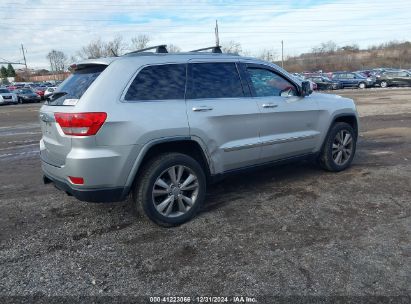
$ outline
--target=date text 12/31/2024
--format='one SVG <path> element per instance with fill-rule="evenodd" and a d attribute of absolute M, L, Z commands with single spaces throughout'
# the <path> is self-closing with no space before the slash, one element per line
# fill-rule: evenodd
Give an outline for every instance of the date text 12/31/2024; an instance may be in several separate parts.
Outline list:
<path fill-rule="evenodd" d="M 171 296 L 164 297 L 149 297 L 150 303 L 259 303 L 255 297 L 241 296 L 226 297 L 222 296 L 221 297 L 217 296 L 201 296 L 193 297 L 175 296 L 177 297 Z"/>

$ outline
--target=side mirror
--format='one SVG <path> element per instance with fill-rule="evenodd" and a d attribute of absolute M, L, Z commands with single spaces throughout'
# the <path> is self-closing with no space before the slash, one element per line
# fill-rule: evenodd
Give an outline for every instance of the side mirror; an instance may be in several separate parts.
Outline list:
<path fill-rule="evenodd" d="M 309 81 L 303 81 L 302 83 L 301 92 L 301 96 L 304 97 L 309 95 L 313 92 L 311 88 L 311 85 Z"/>

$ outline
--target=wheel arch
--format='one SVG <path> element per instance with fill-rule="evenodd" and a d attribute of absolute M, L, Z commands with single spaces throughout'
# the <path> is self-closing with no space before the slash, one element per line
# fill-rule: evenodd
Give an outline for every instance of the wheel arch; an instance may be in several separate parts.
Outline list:
<path fill-rule="evenodd" d="M 353 113 L 339 113 L 341 114 L 336 114 L 331 120 L 330 124 L 329 124 L 326 136 L 324 137 L 322 142 L 320 151 L 322 151 L 328 137 L 330 131 L 333 125 L 338 122 L 344 122 L 349 124 L 354 129 L 355 135 L 358 139 L 359 125 L 359 124 L 357 116 Z"/>
<path fill-rule="evenodd" d="M 159 154 L 169 152 L 179 152 L 190 156 L 199 162 L 204 170 L 207 180 L 209 180 L 213 171 L 211 162 L 207 152 L 202 144 L 194 138 L 188 137 L 174 137 L 170 138 L 164 138 L 152 141 L 145 145 L 141 150 L 135 161 L 126 183 L 128 193 L 136 181 L 140 171 L 147 161 Z"/>

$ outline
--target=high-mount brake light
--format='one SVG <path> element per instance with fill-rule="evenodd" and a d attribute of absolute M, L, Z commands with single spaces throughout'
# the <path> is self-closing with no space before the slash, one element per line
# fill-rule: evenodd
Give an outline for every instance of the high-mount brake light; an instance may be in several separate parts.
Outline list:
<path fill-rule="evenodd" d="M 103 112 L 86 112 L 84 113 L 55 113 L 54 115 L 56 121 L 60 126 L 65 135 L 80 136 L 91 136 L 96 134 L 104 123 L 107 117 L 107 113 Z"/>

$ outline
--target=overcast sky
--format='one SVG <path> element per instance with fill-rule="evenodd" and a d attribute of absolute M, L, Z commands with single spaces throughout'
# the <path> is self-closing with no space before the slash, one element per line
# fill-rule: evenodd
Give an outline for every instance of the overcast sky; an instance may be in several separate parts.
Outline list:
<path fill-rule="evenodd" d="M 300 54 L 325 41 L 334 40 L 339 46 L 356 43 L 362 48 L 392 40 L 411 40 L 411 0 L 373 0 L 345 0 L 337 1 L 307 0 L 293 1 L 243 0 L 235 1 L 211 0 L 207 1 L 163 0 L 152 1 L 71 0 L 60 1 L 54 0 L 0 0 L 0 61 L 22 61 L 21 42 L 27 51 L 27 63 L 30 68 L 49 68 L 46 58 L 47 53 L 53 49 L 62 51 L 69 57 L 89 42 L 96 39 L 110 40 L 119 35 L 123 37 L 124 42 L 129 43 L 131 38 L 140 34 L 148 34 L 152 39 L 151 44 L 176 44 L 183 50 L 187 50 L 209 46 L 215 44 L 214 31 L 215 20 L 218 19 L 221 45 L 232 40 L 241 43 L 242 49 L 253 55 L 260 53 L 264 49 L 272 49 L 279 55 L 281 51 L 281 40 L 284 40 L 284 55 Z"/>

